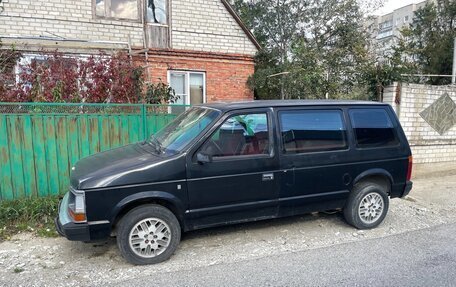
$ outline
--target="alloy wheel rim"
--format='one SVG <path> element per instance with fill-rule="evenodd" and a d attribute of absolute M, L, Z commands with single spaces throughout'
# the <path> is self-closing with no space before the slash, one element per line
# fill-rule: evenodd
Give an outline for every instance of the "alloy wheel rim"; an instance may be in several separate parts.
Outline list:
<path fill-rule="evenodd" d="M 141 257 L 146 258 L 152 258 L 157 256 L 161 254 L 166 250 L 170 243 L 171 239 L 171 231 L 168 225 L 163 221 L 157 218 L 146 218 L 137 223 L 131 230 L 129 236 L 129 243 L 130 247 L 135 254 Z"/>
<path fill-rule="evenodd" d="M 381 216 L 383 212 L 384 208 L 384 201 L 382 196 L 377 193 L 373 192 L 366 195 L 361 199 L 358 210 L 358 214 L 362 222 L 366 224 L 371 224 L 376 222 Z"/>

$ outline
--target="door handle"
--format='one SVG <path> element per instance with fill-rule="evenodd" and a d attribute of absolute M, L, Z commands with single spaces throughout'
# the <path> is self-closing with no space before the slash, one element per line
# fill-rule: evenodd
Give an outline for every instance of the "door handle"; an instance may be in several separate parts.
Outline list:
<path fill-rule="evenodd" d="M 274 180 L 274 174 L 272 173 L 267 173 L 262 175 L 262 180 L 265 181 L 269 181 Z"/>

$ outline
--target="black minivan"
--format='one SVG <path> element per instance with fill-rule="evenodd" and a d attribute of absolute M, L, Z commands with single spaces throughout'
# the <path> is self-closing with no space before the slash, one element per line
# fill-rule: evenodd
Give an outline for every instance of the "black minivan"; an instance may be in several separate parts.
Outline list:
<path fill-rule="evenodd" d="M 146 141 L 129 145 L 93 155 L 79 161 L 72 169 L 69 191 L 61 201 L 56 226 L 59 233 L 70 240 L 93 241 L 116 235 L 119 249 L 126 260 L 134 264 L 157 263 L 168 259 L 177 248 L 182 232 L 215 226 L 288 216 L 325 210 L 342 209 L 347 222 L 357 228 L 366 229 L 378 226 L 386 216 L 390 198 L 407 196 L 412 187 L 411 177 L 412 161 L 411 150 L 396 115 L 389 105 L 375 102 L 335 101 L 301 101 L 262 101 L 207 104 L 190 108 Z"/>

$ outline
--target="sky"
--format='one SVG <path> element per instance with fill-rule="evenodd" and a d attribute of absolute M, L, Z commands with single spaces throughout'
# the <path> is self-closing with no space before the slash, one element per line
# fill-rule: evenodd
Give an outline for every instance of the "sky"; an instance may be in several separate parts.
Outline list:
<path fill-rule="evenodd" d="M 374 11 L 374 15 L 383 15 L 391 12 L 396 9 L 401 7 L 406 6 L 413 3 L 418 3 L 424 0 L 385 0 L 385 3 L 382 8 L 378 9 L 375 13 Z"/>

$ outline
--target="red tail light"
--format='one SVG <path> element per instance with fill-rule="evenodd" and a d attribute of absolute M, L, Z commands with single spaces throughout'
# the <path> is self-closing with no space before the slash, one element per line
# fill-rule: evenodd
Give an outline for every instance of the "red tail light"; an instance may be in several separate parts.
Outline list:
<path fill-rule="evenodd" d="M 413 159 L 412 155 L 411 157 L 410 155 L 408 158 L 408 166 L 406 180 L 409 181 L 410 181 L 412 173 Z"/>

